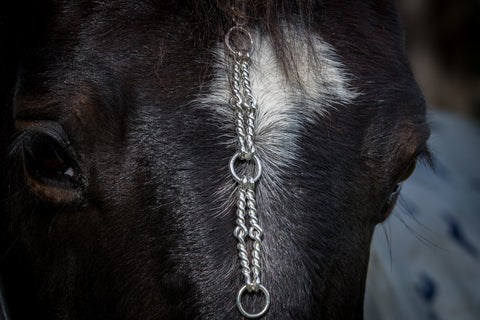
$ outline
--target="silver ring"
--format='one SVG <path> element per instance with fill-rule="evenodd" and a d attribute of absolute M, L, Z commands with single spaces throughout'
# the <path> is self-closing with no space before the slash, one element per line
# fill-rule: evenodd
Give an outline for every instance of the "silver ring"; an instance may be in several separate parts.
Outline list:
<path fill-rule="evenodd" d="M 237 183 L 242 184 L 244 180 L 240 178 L 235 171 L 234 165 L 236 160 L 241 154 L 240 152 L 236 152 L 231 159 L 229 164 L 231 173 L 234 179 Z M 255 177 L 253 179 L 253 183 L 256 183 L 259 179 L 262 173 L 262 168 L 261 163 L 257 156 L 254 153 L 253 158 L 255 161 L 257 168 L 257 173 Z"/>
<path fill-rule="evenodd" d="M 271 299 L 270 300 L 270 295 L 268 291 L 264 286 L 260 284 L 259 288 L 264 294 L 266 299 L 264 308 L 259 312 L 254 314 L 251 314 L 245 311 L 242 305 L 241 300 L 243 294 L 247 288 L 245 284 L 239 291 L 237 297 L 237 306 L 240 312 L 244 317 L 252 319 L 260 317 L 264 315 L 267 311 L 270 305 Z"/>
<path fill-rule="evenodd" d="M 244 27 L 236 25 L 236 26 L 231 27 L 228 31 L 225 37 L 225 43 L 227 47 L 231 54 L 238 56 L 242 56 L 243 54 L 247 54 L 249 57 L 252 53 L 254 48 L 254 44 L 253 39 L 249 31 L 244 28 Z M 245 49 L 235 50 L 231 44 L 230 41 L 230 37 L 232 32 L 233 32 L 236 31 L 247 36 L 247 40 L 250 45 L 246 48 Z"/>

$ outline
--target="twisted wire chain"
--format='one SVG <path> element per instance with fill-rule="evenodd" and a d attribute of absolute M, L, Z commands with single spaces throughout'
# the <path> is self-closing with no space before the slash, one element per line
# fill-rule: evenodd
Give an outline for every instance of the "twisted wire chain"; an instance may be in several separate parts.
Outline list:
<path fill-rule="evenodd" d="M 249 230 L 249 236 L 252 241 L 254 241 L 253 245 L 252 258 L 252 276 L 253 280 L 249 290 L 258 291 L 260 284 L 260 273 L 261 269 L 260 264 L 260 258 L 261 254 L 262 244 L 261 238 L 263 234 L 263 230 L 260 226 L 256 209 L 256 205 L 254 187 L 253 183 L 248 185 L 246 190 L 247 206 L 247 211 L 250 219 L 249 220 L 250 227 Z M 249 288 L 247 286 L 247 291 Z"/>
<path fill-rule="evenodd" d="M 246 159 L 250 159 L 255 152 L 254 142 L 253 142 L 255 126 L 255 121 L 256 111 L 257 107 L 256 100 L 252 93 L 250 81 L 249 66 L 249 62 L 248 58 L 241 60 L 241 76 L 243 81 L 242 85 L 244 90 L 243 94 L 244 98 L 245 113 L 247 118 L 246 123 L 246 145 L 248 152 Z"/>
<path fill-rule="evenodd" d="M 240 259 L 240 264 L 242 268 L 242 272 L 245 278 L 245 281 L 248 286 L 252 286 L 251 276 L 250 275 L 251 271 L 249 265 L 248 253 L 246 246 L 245 238 L 248 232 L 245 219 L 246 195 L 246 191 L 242 188 L 238 188 L 237 212 L 237 217 L 236 222 L 237 226 L 234 231 L 234 236 L 237 238 L 238 242 L 237 246 L 239 259 Z"/>
<path fill-rule="evenodd" d="M 261 163 L 255 153 L 254 137 L 255 131 L 255 122 L 257 107 L 257 101 L 252 92 L 250 77 L 250 57 L 253 50 L 253 41 L 249 32 L 242 26 L 237 25 L 231 28 L 226 34 L 225 43 L 233 60 L 231 83 L 231 93 L 230 104 L 234 107 L 235 119 L 235 131 L 238 139 L 239 151 L 234 154 L 230 161 L 230 171 L 237 184 L 238 194 L 236 214 L 236 226 L 233 233 L 237 241 L 237 247 L 240 264 L 245 281 L 245 285 L 239 290 L 237 297 L 237 305 L 242 315 L 248 318 L 258 318 L 265 314 L 270 304 L 270 295 L 268 291 L 260 282 L 263 229 L 260 226 L 256 207 L 255 192 L 255 184 L 261 176 L 262 168 Z M 244 291 L 251 292 L 263 292 L 266 300 L 263 308 L 259 313 L 251 314 L 243 309 L 241 299 Z M 234 165 L 236 160 L 247 162 L 254 160 L 257 172 L 255 176 L 245 175 L 241 178 L 237 175 Z M 244 43 L 251 44 L 247 49 L 234 48 L 229 40 L 233 30 L 240 35 L 246 36 Z M 247 245 L 247 240 L 253 241 L 250 263 Z M 246 221 L 248 214 L 248 228 Z"/>
<path fill-rule="evenodd" d="M 246 134 L 244 125 L 245 121 L 244 116 L 244 98 L 243 93 L 241 87 L 241 79 L 240 62 L 235 59 L 233 68 L 232 87 L 232 95 L 233 104 L 235 108 L 235 129 L 237 136 L 242 158 L 244 158 L 250 150 L 247 150 L 247 147 L 245 143 L 246 138 Z"/>
<path fill-rule="evenodd" d="M 263 232 L 259 225 L 256 207 L 255 194 L 254 190 L 255 184 L 252 177 L 248 176 L 244 176 L 238 187 L 237 216 L 237 225 L 234 234 L 238 241 L 237 248 L 243 275 L 249 292 L 259 290 L 260 282 L 260 277 L 261 237 Z M 235 102 L 235 117 L 236 131 L 240 149 L 240 160 L 250 161 L 255 156 L 254 137 L 256 107 L 256 100 L 252 94 L 249 70 L 249 55 L 236 55 L 234 61 L 233 67 L 232 88 L 232 97 Z M 254 243 L 251 255 L 251 268 L 245 240 L 247 234 Z M 247 232 L 247 227 L 245 221 L 246 211 L 249 217 L 249 223 L 250 227 Z"/>

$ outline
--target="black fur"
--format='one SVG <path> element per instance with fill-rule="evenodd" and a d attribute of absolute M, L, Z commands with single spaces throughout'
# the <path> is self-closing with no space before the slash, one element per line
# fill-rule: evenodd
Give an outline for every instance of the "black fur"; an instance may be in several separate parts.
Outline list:
<path fill-rule="evenodd" d="M 26 4 L 2 9 L 1 23 L 2 51 L 0 165 L 1 174 L 0 215 L 1 239 L 0 270 L 12 319 L 241 319 L 233 301 L 242 280 L 235 250 L 233 184 L 226 165 L 236 146 L 227 144 L 235 132 L 207 110 L 194 107 L 197 97 L 208 94 L 212 77 L 212 49 L 220 43 L 233 14 L 223 2 L 193 1 L 66 1 L 62 3 Z M 299 168 L 286 168 L 280 173 L 288 193 L 281 199 L 271 199 L 268 185 L 260 181 L 258 188 L 259 213 L 266 236 L 262 278 L 272 295 L 272 305 L 264 319 L 363 319 L 363 292 L 373 227 L 384 218 L 383 206 L 404 169 L 423 147 L 428 136 L 423 99 L 410 70 L 392 1 L 325 1 L 320 2 L 247 1 L 247 22 L 273 37 L 287 73 L 296 70 L 291 49 L 282 42 L 281 23 L 287 21 L 300 25 L 307 34 L 317 33 L 337 50 L 341 60 L 352 74 L 352 86 L 361 93 L 352 105 L 338 105 L 316 124 L 306 121 L 300 140 Z M 72 153 L 76 179 L 44 199 L 34 190 L 25 173 L 21 146 L 10 152 L 21 133 L 42 139 L 58 139 Z"/>

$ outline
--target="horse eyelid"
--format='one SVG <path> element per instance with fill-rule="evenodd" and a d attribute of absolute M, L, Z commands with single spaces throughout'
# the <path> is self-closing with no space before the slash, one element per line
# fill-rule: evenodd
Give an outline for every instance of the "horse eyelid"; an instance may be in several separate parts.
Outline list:
<path fill-rule="evenodd" d="M 14 158 L 15 158 L 21 155 L 23 151 L 23 148 L 28 139 L 30 139 L 29 135 L 25 132 L 21 132 L 23 133 L 18 134 L 11 143 L 8 149 L 8 153 L 9 157 Z"/>
<path fill-rule="evenodd" d="M 44 138 L 41 136 L 43 136 L 54 141 L 58 145 L 67 151 L 70 151 L 70 143 L 61 138 L 58 138 L 56 134 L 51 134 L 40 132 L 26 131 L 22 131 L 17 135 L 11 143 L 8 149 L 8 153 L 10 157 L 14 158 L 18 156 L 22 153 L 23 148 L 27 143 L 31 143 L 32 140 L 40 139 Z"/>
<path fill-rule="evenodd" d="M 65 165 L 65 171 L 62 170 L 62 174 L 68 176 L 73 179 L 76 176 L 78 176 L 78 167 L 74 153 L 69 142 L 64 140 L 62 137 L 55 133 L 27 130 L 18 134 L 9 147 L 8 154 L 10 158 L 15 159 L 21 156 L 24 165 L 31 164 L 27 166 L 30 168 L 32 164 L 36 162 L 34 160 L 36 152 L 32 153 L 32 150 L 42 150 L 40 149 L 35 149 L 34 145 L 39 144 L 45 146 L 49 145 L 53 146 L 56 158 L 61 160 Z"/>

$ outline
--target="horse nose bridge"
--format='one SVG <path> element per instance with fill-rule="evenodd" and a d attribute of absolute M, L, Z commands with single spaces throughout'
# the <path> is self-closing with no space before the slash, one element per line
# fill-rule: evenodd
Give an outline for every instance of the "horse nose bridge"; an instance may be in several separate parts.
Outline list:
<path fill-rule="evenodd" d="M 310 202 L 308 192 L 303 192 L 295 180 L 296 172 L 299 167 L 293 162 L 289 162 L 287 167 L 276 164 L 264 159 L 264 168 L 262 177 L 256 187 L 257 207 L 259 218 L 263 231 L 262 243 L 261 274 L 263 285 L 270 291 L 272 302 L 270 316 L 279 318 L 290 319 L 288 315 L 281 312 L 278 306 L 292 310 L 303 304 L 307 309 L 315 304 L 313 295 L 309 293 L 314 291 L 311 280 L 318 275 L 312 274 L 312 268 L 308 267 L 306 258 L 306 251 L 310 250 L 309 245 L 312 240 L 314 225 L 311 220 L 315 212 L 305 212 L 306 202 Z"/>

